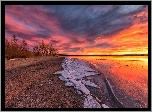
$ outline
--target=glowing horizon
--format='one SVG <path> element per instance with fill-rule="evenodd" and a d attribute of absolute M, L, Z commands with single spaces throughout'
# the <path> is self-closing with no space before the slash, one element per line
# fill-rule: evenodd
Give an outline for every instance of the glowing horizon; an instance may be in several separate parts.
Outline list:
<path fill-rule="evenodd" d="M 114 54 L 148 54 L 148 6 L 144 5 L 124 5 L 120 6 L 102 5 L 93 6 L 95 5 L 82 6 L 84 5 L 78 6 L 74 5 L 62 6 L 51 6 L 53 5 L 47 6 L 39 5 L 37 6 L 9 5 L 5 7 L 5 38 L 9 40 L 12 38 L 11 35 L 15 34 L 19 40 L 19 42 L 24 38 L 27 42 L 31 50 L 33 46 L 39 44 L 42 40 L 48 44 L 52 44 L 56 48 L 57 48 L 60 54 L 69 54 L 73 55 L 77 54 L 82 55 L 91 55 Z"/>

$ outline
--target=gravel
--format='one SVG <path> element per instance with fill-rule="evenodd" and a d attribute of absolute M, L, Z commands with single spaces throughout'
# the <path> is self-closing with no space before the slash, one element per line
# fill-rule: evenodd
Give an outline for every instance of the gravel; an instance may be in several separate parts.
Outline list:
<path fill-rule="evenodd" d="M 84 97 L 82 93 L 81 95 L 77 93 L 77 90 L 72 87 L 66 87 L 63 80 L 62 82 L 59 78 L 60 75 L 53 75 L 53 73 L 57 71 L 62 70 L 61 64 L 64 58 L 65 57 L 36 57 L 32 58 L 22 59 L 17 58 L 14 60 L 5 60 L 5 108 L 83 108 L 83 105 Z"/>

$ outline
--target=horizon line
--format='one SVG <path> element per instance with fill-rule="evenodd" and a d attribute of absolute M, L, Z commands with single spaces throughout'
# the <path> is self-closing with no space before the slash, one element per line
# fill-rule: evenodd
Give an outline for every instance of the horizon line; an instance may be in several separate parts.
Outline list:
<path fill-rule="evenodd" d="M 99 55 L 79 55 L 65 54 L 59 54 L 57 55 L 66 56 L 148 56 L 148 54 L 109 54 L 105 55 L 107 54 Z"/>

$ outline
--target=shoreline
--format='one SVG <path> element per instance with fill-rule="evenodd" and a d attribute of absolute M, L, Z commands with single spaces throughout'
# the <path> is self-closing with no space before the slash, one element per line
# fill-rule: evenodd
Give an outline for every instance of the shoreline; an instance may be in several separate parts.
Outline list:
<path fill-rule="evenodd" d="M 119 100 L 116 96 L 111 86 L 112 86 L 106 76 L 94 65 L 88 61 L 83 60 L 75 58 L 63 57 L 36 57 L 38 58 L 24 59 L 6 60 L 5 79 L 5 100 L 6 98 L 5 107 L 8 108 L 17 108 L 15 107 L 21 108 L 25 107 L 26 108 L 126 108 Z M 76 73 L 71 77 L 70 73 Z M 79 74 L 83 75 L 79 77 L 74 77 L 79 75 Z M 15 65 L 13 64 L 17 65 L 11 68 L 11 65 Z M 70 72 L 64 72 L 64 70 L 68 70 Z M 63 75 L 61 74 L 66 73 Z"/>
<path fill-rule="evenodd" d="M 121 103 L 115 95 L 112 89 L 110 84 L 105 76 L 100 72 L 98 70 L 95 66 L 87 61 L 75 58 L 70 58 L 66 57 L 64 60 L 64 62 L 62 64 L 63 69 L 62 71 L 58 71 L 55 73 L 53 74 L 61 74 L 60 79 L 64 81 L 66 86 L 71 86 L 82 92 L 85 96 L 84 104 L 84 108 L 124 108 L 123 104 Z M 98 80 L 99 79 L 101 80 Z"/>
<path fill-rule="evenodd" d="M 113 89 L 112 88 L 112 87 L 106 76 L 101 72 L 100 71 L 97 67 L 88 61 L 84 60 L 82 61 L 84 61 L 90 64 L 88 65 L 93 69 L 97 71 L 98 71 L 99 74 L 97 75 L 100 75 L 103 80 L 105 84 L 109 94 L 110 94 L 110 96 L 113 101 L 117 106 L 119 108 L 124 108 L 123 103 L 120 101 L 119 100 L 116 96 Z M 96 80 L 95 77 L 94 80 Z M 93 78 L 93 77 L 92 76 L 92 78 Z M 115 106 L 114 105 L 114 107 L 115 107 Z"/>
<path fill-rule="evenodd" d="M 53 75 L 53 73 L 59 70 L 62 70 L 61 64 L 64 58 L 65 57 L 46 57 L 42 57 L 42 59 L 38 58 L 34 61 L 30 61 L 32 62 L 30 63 L 27 62 L 25 65 L 25 62 L 29 60 L 29 59 L 23 59 L 9 60 L 5 60 L 6 65 L 5 74 L 5 108 L 83 108 L 83 95 L 79 95 L 76 90 L 72 87 L 66 87 L 64 82 L 59 79 L 59 75 Z M 16 66 L 11 68 L 11 64 L 16 64 Z M 17 63 L 19 63 L 18 67 Z"/>
<path fill-rule="evenodd" d="M 87 59 L 88 57 L 85 59 L 86 58 L 81 58 L 73 57 L 80 60 L 83 60 L 91 64 L 92 67 L 98 71 L 99 71 L 100 75 L 98 76 L 93 76 L 91 77 L 93 82 L 94 82 L 98 85 L 103 85 L 101 86 L 100 86 L 103 90 L 105 89 L 101 87 L 105 87 L 108 91 L 108 93 L 106 93 L 106 91 L 103 91 L 107 94 L 108 94 L 112 94 L 107 97 L 112 100 L 111 105 L 112 103 L 111 107 L 108 105 L 110 108 L 147 108 L 147 99 L 145 93 L 144 94 L 142 92 L 145 92 L 146 92 L 144 88 L 143 89 L 139 88 L 138 90 L 138 85 L 139 84 L 131 85 L 135 83 L 131 81 L 126 79 L 120 79 L 123 77 L 119 77 L 119 75 L 114 74 L 109 70 L 107 69 L 111 68 L 112 63 L 110 66 L 105 64 L 105 63 L 109 61 L 110 60 L 106 61 L 104 60 L 103 62 L 99 61 L 98 62 L 91 60 Z M 115 65 L 119 68 L 121 68 L 126 67 L 126 65 L 128 64 L 129 66 L 130 67 L 129 70 L 133 68 L 131 67 L 136 67 L 134 66 L 128 60 L 124 62 L 128 63 L 126 64 L 125 63 L 121 63 L 121 65 L 116 65 L 119 64 L 119 62 L 118 61 L 114 63 L 118 63 Z M 139 95 L 138 94 L 134 100 L 134 97 L 136 96 L 132 96 L 126 92 L 129 90 L 134 91 L 136 92 L 134 93 L 141 94 Z M 100 96 L 102 94 L 103 96 L 106 95 L 101 93 L 101 94 L 99 95 L 95 93 L 97 92 L 96 91 L 92 91 L 94 93 L 97 95 L 100 100 L 101 98 L 101 101 L 105 101 L 105 99 L 100 97 Z M 143 65 L 141 65 L 142 61 L 139 63 L 138 61 L 138 66 L 141 67 L 143 67 Z M 126 85 L 128 85 L 130 86 L 125 86 L 125 84 L 124 85 L 123 81 L 126 82 Z M 118 88 L 121 86 L 127 89 L 124 89 Z M 145 96 L 140 96 L 142 93 Z M 142 90 L 141 92 L 140 92 L 137 91 Z M 130 87 L 129 89 L 126 87 Z M 117 80 L 118 82 L 118 83 L 116 82 Z M 102 64 L 97 64 L 100 63 Z M 105 83 L 100 83 L 103 82 Z M 113 63 L 115 62 L 111 62 Z M 140 88 L 140 84 L 139 86 Z M 90 92 L 91 90 L 90 88 Z M 106 103 L 108 104 L 108 102 Z M 128 65 L 127 67 L 128 68 Z M 120 85 L 117 85 L 118 84 Z"/>

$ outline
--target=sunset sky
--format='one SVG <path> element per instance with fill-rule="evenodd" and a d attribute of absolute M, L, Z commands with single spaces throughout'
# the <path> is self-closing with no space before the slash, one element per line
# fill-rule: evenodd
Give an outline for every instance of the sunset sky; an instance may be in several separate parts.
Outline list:
<path fill-rule="evenodd" d="M 65 54 L 87 54 L 91 55 L 96 54 L 148 54 L 148 6 L 142 5 L 46 5 L 42 6 L 38 5 L 5 5 L 5 38 L 9 40 L 11 39 L 13 34 L 15 34 L 19 40 L 19 42 L 24 38 L 27 42 L 31 50 L 34 45 L 38 45 L 42 40 L 48 44 L 52 44 L 56 48 L 57 48 L 60 54 L 64 53 Z"/>

